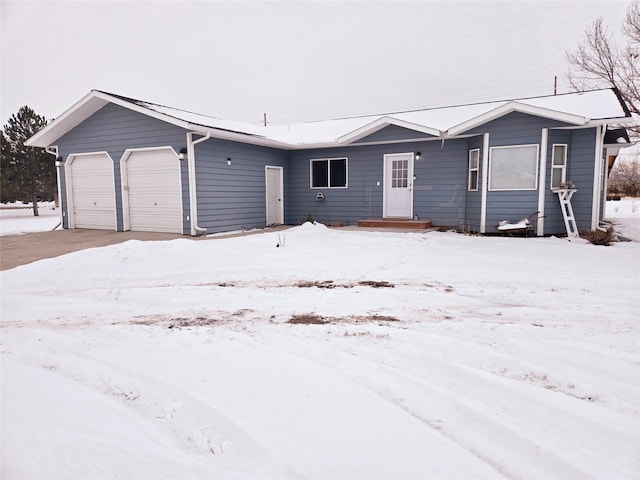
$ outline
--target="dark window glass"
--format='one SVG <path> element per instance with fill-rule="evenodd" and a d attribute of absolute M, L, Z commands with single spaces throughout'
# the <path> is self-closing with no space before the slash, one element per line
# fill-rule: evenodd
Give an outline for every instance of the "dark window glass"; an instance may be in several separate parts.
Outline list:
<path fill-rule="evenodd" d="M 346 159 L 334 159 L 330 161 L 330 187 L 346 187 L 347 183 L 347 176 Z"/>
<path fill-rule="evenodd" d="M 328 161 L 324 160 L 325 161 L 312 161 L 312 187 L 320 188 L 321 187 L 328 187 Z"/>
<path fill-rule="evenodd" d="M 470 172 L 469 185 L 469 190 L 473 190 L 474 191 L 478 189 L 478 171 L 472 171 Z"/>

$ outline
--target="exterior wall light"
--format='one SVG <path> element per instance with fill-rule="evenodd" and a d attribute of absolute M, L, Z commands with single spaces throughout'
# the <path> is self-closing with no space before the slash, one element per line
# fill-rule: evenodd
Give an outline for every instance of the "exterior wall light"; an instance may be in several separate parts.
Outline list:
<path fill-rule="evenodd" d="M 187 157 L 187 148 L 181 148 L 178 154 L 178 159 L 181 160 L 185 160 Z"/>
<path fill-rule="evenodd" d="M 421 152 L 419 151 L 415 153 L 415 157 L 416 161 L 420 161 L 422 157 Z"/>
<path fill-rule="evenodd" d="M 62 157 L 57 157 L 55 162 L 55 166 L 58 167 L 62 167 L 64 164 Z"/>
<path fill-rule="evenodd" d="M 231 166 L 232 163 L 231 158 L 227 157 L 227 158 L 226 162 L 228 166 Z"/>

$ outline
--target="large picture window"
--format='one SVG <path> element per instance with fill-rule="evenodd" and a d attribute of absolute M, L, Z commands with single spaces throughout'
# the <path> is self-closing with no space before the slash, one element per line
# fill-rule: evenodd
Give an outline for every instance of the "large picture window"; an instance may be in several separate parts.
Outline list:
<path fill-rule="evenodd" d="M 559 144 L 553 144 L 552 159 L 551 182 L 551 189 L 559 189 L 566 180 L 566 167 L 567 149 L 567 145 Z"/>
<path fill-rule="evenodd" d="M 468 189 L 470 191 L 477 191 L 478 189 L 479 158 L 480 150 L 478 149 L 474 149 L 469 151 L 469 166 Z"/>
<path fill-rule="evenodd" d="M 497 191 L 504 190 L 535 190 L 537 186 L 538 145 L 523 145 L 519 146 L 493 147 L 490 150 L 489 169 L 489 190 Z"/>
<path fill-rule="evenodd" d="M 346 188 L 348 180 L 347 158 L 334 158 L 330 159 L 312 159 L 310 162 L 310 182 L 311 188 Z"/>

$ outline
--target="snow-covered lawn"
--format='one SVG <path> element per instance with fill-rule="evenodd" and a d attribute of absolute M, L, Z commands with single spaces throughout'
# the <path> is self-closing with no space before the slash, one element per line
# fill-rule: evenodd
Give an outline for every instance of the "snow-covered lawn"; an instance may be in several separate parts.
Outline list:
<path fill-rule="evenodd" d="M 34 217 L 31 204 L 16 203 L 10 204 L 0 204 L 0 236 L 14 235 L 19 234 L 53 230 L 60 222 L 60 209 L 56 207 L 53 202 L 43 202 L 39 204 L 39 217 Z"/>
<path fill-rule="evenodd" d="M 580 240 L 467 236 L 454 233 L 401 233 L 353 231 L 306 224 L 286 231 L 229 239 L 129 242 L 44 260 L 0 273 L 2 292 L 2 356 L 1 479 L 326 478 L 637 478 L 640 467 L 640 242 L 624 242 L 600 248 Z M 618 223 L 639 227 L 640 213 L 632 212 L 628 201 L 620 203 Z"/>

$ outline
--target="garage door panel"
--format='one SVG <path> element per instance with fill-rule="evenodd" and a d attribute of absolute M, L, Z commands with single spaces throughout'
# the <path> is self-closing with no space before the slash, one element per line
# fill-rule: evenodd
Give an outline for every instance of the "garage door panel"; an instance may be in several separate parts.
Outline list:
<path fill-rule="evenodd" d="M 115 196 L 112 158 L 105 154 L 91 154 L 89 155 L 75 155 L 70 162 L 68 175 L 70 190 L 69 194 L 70 204 L 70 213 L 72 217 L 72 227 L 77 228 L 116 230 Z"/>
<path fill-rule="evenodd" d="M 131 152 L 125 160 L 126 168 L 126 192 L 127 196 L 129 228 L 134 231 L 154 231 L 159 232 L 182 233 L 182 199 L 180 169 L 180 164 L 173 150 L 167 149 L 160 150 Z"/>

